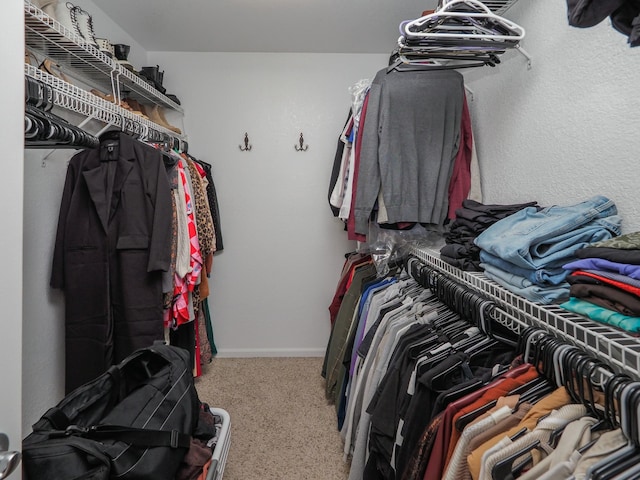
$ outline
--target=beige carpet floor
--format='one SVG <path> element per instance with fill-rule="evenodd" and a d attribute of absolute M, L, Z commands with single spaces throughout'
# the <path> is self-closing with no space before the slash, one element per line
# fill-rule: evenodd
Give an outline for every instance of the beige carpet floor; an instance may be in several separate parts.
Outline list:
<path fill-rule="evenodd" d="M 324 394 L 324 381 L 321 376 L 322 358 L 252 358 L 232 359 L 216 358 L 205 369 L 204 375 L 195 382 L 201 400 L 215 407 L 223 408 L 229 412 L 231 419 L 231 446 L 224 473 L 224 480 L 343 480 L 348 478 L 348 466 L 342 459 L 342 442 L 338 432 L 334 405 L 327 405 Z"/>

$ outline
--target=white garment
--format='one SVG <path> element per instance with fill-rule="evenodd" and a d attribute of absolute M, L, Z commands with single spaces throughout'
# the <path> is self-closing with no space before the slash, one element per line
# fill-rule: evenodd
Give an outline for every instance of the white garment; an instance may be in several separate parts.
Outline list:
<path fill-rule="evenodd" d="M 470 442 L 473 438 L 507 418 L 512 414 L 512 409 L 508 406 L 503 406 L 485 418 L 473 424 L 466 427 L 462 432 L 450 461 L 444 474 L 444 480 L 455 480 L 460 478 L 466 468 L 466 456 L 471 453 L 468 447 Z"/>
<path fill-rule="evenodd" d="M 520 477 L 521 480 L 535 480 L 553 468 L 558 464 L 568 461 L 574 451 L 591 441 L 591 426 L 597 422 L 596 418 L 588 417 L 583 417 L 566 425 L 558 443 L 553 452 Z M 570 472 L 573 472 L 574 465 Z"/>
<path fill-rule="evenodd" d="M 349 157 L 352 146 L 351 144 L 346 144 L 342 154 L 341 164 L 338 177 L 334 186 L 330 199 L 330 204 L 334 207 L 340 209 L 344 201 L 344 197 L 348 178 L 349 161 Z"/>
<path fill-rule="evenodd" d="M 586 406 L 579 404 L 569 404 L 551 412 L 548 416 L 540 420 L 534 430 L 521 437 L 514 441 L 508 446 L 488 457 L 483 465 L 484 476 L 479 477 L 483 480 L 492 480 L 492 473 L 494 466 L 503 460 L 532 445 L 538 441 L 540 448 L 547 450 L 551 453 L 552 451 L 548 446 L 549 439 L 552 432 L 567 425 L 573 421 L 578 419 L 586 415 Z M 528 454 L 523 454 L 516 459 L 513 464 L 514 467 L 518 466 L 521 462 L 527 458 Z"/>
<path fill-rule="evenodd" d="M 178 180 L 178 188 L 173 191 L 176 199 L 177 221 L 177 239 L 176 262 L 176 275 L 180 278 L 184 278 L 188 273 L 190 265 L 190 239 L 188 230 L 187 215 L 187 207 L 185 197 L 185 191 L 180 177 Z M 181 168 L 181 162 L 178 168 Z"/>
<path fill-rule="evenodd" d="M 509 446 L 513 443 L 509 437 L 505 436 L 497 443 L 492 447 L 488 449 L 483 453 L 481 461 L 481 467 L 479 475 L 479 479 L 484 479 L 488 478 L 491 479 L 491 472 L 489 472 L 488 477 L 486 471 L 487 459 L 494 454 L 505 448 Z"/>

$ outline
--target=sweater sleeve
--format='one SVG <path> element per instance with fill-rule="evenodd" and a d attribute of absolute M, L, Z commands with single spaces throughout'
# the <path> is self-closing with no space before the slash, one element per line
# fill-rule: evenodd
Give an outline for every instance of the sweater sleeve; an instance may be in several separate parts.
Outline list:
<path fill-rule="evenodd" d="M 68 167 L 60 206 L 56 237 L 53 256 L 52 270 L 50 284 L 52 288 L 63 289 L 65 286 L 65 245 L 66 247 L 65 237 L 68 215 L 74 190 L 76 185 L 80 161 L 78 156 L 74 156 L 71 160 Z"/>
<path fill-rule="evenodd" d="M 152 199 L 154 208 L 152 215 L 152 222 L 147 271 L 168 271 L 171 263 L 171 244 L 173 209 L 171 198 L 171 192 L 163 161 L 159 152 L 157 157 L 150 156 L 147 178 L 148 195 Z"/>
<path fill-rule="evenodd" d="M 381 85 L 373 83 L 370 90 L 365 122 L 363 132 L 357 187 L 354 194 L 355 198 L 355 233 L 364 235 L 368 234 L 368 222 L 380 189 L 380 173 L 378 161 L 380 100 L 381 100 Z"/>

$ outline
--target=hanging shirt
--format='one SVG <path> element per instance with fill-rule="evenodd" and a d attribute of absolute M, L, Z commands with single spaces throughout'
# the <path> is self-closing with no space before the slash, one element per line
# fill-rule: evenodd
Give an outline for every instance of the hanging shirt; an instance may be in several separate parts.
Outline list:
<path fill-rule="evenodd" d="M 174 292 L 173 319 L 174 327 L 190 321 L 192 317 L 189 307 L 190 302 L 189 295 L 193 290 L 197 282 L 202 268 L 203 262 L 199 247 L 195 219 L 193 199 L 187 179 L 182 158 L 178 166 L 179 178 L 179 184 L 184 192 L 184 200 L 186 208 L 186 222 L 189 239 L 189 267 L 184 277 L 180 276 L 180 272 L 176 268 L 176 274 Z"/>

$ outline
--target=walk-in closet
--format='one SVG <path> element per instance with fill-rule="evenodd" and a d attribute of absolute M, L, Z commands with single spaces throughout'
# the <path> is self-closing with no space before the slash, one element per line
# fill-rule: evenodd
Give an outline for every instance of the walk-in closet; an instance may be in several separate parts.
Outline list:
<path fill-rule="evenodd" d="M 61 424 L 52 411 L 65 411 L 70 423 L 51 438 L 88 439 L 94 430 L 73 425 L 69 396 L 98 378 L 120 379 L 115 367 L 142 349 L 158 349 L 135 378 L 153 377 L 176 350 L 191 383 L 184 390 L 199 397 L 189 444 L 172 426 L 145 448 L 184 449 L 169 478 L 216 480 L 288 479 L 331 480 L 566 478 L 640 478 L 637 385 L 640 375 L 640 207 L 636 198 L 640 144 L 640 3 L 636 0 L 589 2 L 538 0 L 429 0 L 353 2 L 208 2 L 204 0 L 3 0 L 0 137 L 5 151 L 5 180 L 2 192 L 3 333 L 0 337 L 0 478 L 38 480 L 45 476 L 22 469 L 38 455 L 28 453 L 35 424 Z M 101 478 L 113 478 L 140 463 L 117 465 L 114 454 Z M 133 452 L 142 440 L 126 436 L 114 442 Z M 116 395 L 133 395 L 137 390 L 127 383 Z"/>

